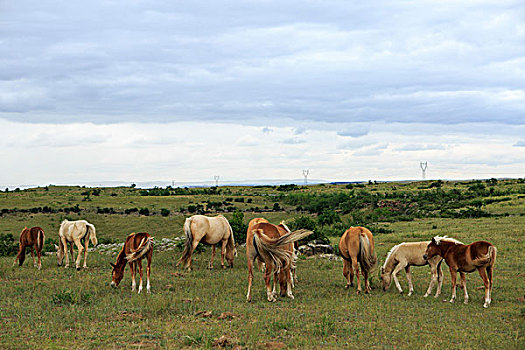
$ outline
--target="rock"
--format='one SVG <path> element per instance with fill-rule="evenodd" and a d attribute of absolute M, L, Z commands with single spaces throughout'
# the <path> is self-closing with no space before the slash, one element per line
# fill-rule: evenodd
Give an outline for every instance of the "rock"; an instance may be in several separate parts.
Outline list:
<path fill-rule="evenodd" d="M 315 255 L 320 254 L 333 254 L 334 250 L 332 246 L 327 244 L 321 244 L 310 242 L 310 243 L 298 247 L 298 250 L 300 254 L 307 256 Z"/>

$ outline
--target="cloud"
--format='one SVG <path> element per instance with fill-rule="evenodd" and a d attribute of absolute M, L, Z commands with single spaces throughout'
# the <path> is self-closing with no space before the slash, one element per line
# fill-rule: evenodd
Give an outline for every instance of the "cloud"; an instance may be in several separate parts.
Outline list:
<path fill-rule="evenodd" d="M 525 140 L 521 140 L 519 141 L 518 141 L 512 146 L 517 147 L 525 147 Z"/>
<path fill-rule="evenodd" d="M 294 129 L 294 134 L 296 135 L 300 135 L 306 133 L 307 129 L 304 127 L 298 127 Z"/>
<path fill-rule="evenodd" d="M 338 131 L 337 135 L 345 137 L 353 137 L 355 138 L 367 135 L 369 133 L 369 129 L 367 126 L 357 125 L 347 129 Z"/>
<path fill-rule="evenodd" d="M 419 151 L 438 150 L 444 150 L 447 148 L 443 145 L 439 144 L 408 144 L 403 146 L 395 148 L 394 151 Z"/>
<path fill-rule="evenodd" d="M 307 143 L 305 142 L 307 141 L 296 138 L 290 138 L 282 141 L 283 144 L 302 144 Z"/>
<path fill-rule="evenodd" d="M 269 134 L 273 131 L 272 129 L 268 127 L 264 127 L 262 130 L 263 134 Z"/>

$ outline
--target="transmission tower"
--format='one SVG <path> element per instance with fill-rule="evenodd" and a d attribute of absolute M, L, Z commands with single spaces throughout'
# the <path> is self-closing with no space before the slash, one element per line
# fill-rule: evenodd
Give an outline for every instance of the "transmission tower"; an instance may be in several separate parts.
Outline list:
<path fill-rule="evenodd" d="M 215 175 L 214 178 L 216 185 L 217 188 L 218 186 L 219 178 L 221 178 L 217 175 Z"/>
<path fill-rule="evenodd" d="M 420 162 L 420 167 L 422 171 L 422 180 L 425 180 L 426 178 L 426 172 L 428 165 L 428 163 L 426 162 Z"/>
<path fill-rule="evenodd" d="M 301 172 L 303 172 L 304 180 L 304 184 L 307 185 L 308 183 L 307 178 L 309 174 L 309 169 L 305 169 Z"/>

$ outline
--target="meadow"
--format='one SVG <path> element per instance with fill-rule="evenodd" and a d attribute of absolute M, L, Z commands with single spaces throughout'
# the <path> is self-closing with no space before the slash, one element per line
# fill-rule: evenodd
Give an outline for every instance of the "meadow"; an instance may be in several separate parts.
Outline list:
<path fill-rule="evenodd" d="M 87 270 L 58 267 L 55 255 L 45 255 L 41 271 L 35 270 L 29 256 L 22 267 L 13 267 L 14 256 L 0 256 L 0 347 L 5 349 L 60 348 L 98 349 L 103 348 L 206 348 L 221 347 L 243 349 L 300 348 L 314 349 L 325 348 L 430 348 L 466 349 L 483 348 L 523 349 L 525 345 L 525 250 L 525 183 L 521 180 L 494 180 L 483 182 L 370 183 L 362 185 L 344 185 L 229 187 L 214 189 L 158 189 L 146 191 L 129 187 L 93 189 L 88 188 L 53 186 L 0 193 L 0 235 L 12 234 L 16 241 L 23 226 L 42 226 L 50 243 L 58 238 L 58 227 L 63 219 L 86 219 L 96 225 L 99 242 L 122 242 L 130 232 L 148 231 L 157 239 L 181 236 L 184 219 L 194 213 L 222 214 L 231 220 L 235 212 L 246 223 L 253 217 L 265 217 L 273 222 L 310 217 L 323 238 L 335 246 L 345 227 L 363 224 L 374 233 L 379 264 L 383 263 L 388 250 L 398 242 L 427 240 L 436 235 L 448 235 L 465 242 L 488 240 L 498 248 L 492 304 L 487 310 L 482 308 L 483 290 L 475 290 L 483 284 L 477 272 L 466 276 L 471 303 L 464 305 L 461 288 L 455 305 L 442 301 L 450 298 L 450 278 L 447 266 L 443 264 L 444 279 L 443 292 L 439 298 L 423 298 L 430 279 L 429 267 L 412 268 L 415 296 L 400 295 L 393 285 L 385 293 L 380 287 L 377 268 L 371 279 L 373 289 L 371 295 L 357 295 L 355 288 L 345 289 L 341 262 L 318 257 L 300 257 L 297 266 L 298 282 L 294 291 L 295 300 L 279 297 L 276 303 L 267 303 L 261 271 L 255 271 L 252 303 L 246 303 L 247 271 L 244 247 L 239 246 L 234 268 L 222 270 L 217 259 L 213 270 L 206 269 L 210 256 L 210 248 L 194 256 L 194 271 L 188 272 L 175 266 L 181 250 L 154 252 L 152 267 L 152 293 L 139 295 L 130 291 L 131 281 L 128 270 L 118 289 L 110 288 L 112 255 L 89 252 Z M 403 271 L 399 279 L 405 291 L 408 285 Z M 237 238 L 245 233 L 236 231 Z"/>

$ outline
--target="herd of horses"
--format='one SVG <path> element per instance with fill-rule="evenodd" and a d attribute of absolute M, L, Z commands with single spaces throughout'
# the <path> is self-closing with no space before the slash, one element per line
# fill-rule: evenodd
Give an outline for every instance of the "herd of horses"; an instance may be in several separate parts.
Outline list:
<path fill-rule="evenodd" d="M 429 265 L 431 270 L 431 280 L 425 298 L 432 293 L 433 287 L 437 282 L 436 298 L 440 295 L 443 279 L 441 265 L 444 260 L 449 267 L 452 284 L 452 295 L 450 302 L 454 302 L 456 297 L 456 279 L 459 272 L 464 293 L 464 304 L 468 303 L 469 298 L 466 286 L 466 273 L 478 271 L 483 281 L 485 290 L 484 309 L 490 306 L 493 281 L 493 270 L 496 259 L 497 249 L 489 242 L 479 241 L 466 245 L 454 238 L 435 236 L 431 241 L 399 243 L 390 250 L 381 269 L 382 288 L 386 291 L 390 286 L 393 279 L 399 292 L 403 292 L 396 274 L 405 269 L 409 286 L 409 296 L 414 290 L 409 267 Z M 268 302 L 276 301 L 276 285 L 279 284 L 281 297 L 294 298 L 292 291 L 297 281 L 296 266 L 297 259 L 296 242 L 310 235 L 313 231 L 302 229 L 292 231 L 283 223 L 276 225 L 263 218 L 256 218 L 249 221 L 246 239 L 246 253 L 248 269 L 248 281 L 247 302 L 251 301 L 254 264 L 257 260 L 258 269 L 264 272 L 264 279 Z M 215 255 L 215 246 L 220 243 L 221 247 L 221 267 L 226 268 L 225 259 L 231 269 L 237 253 L 233 231 L 227 219 L 221 215 L 210 217 L 202 215 L 195 215 L 186 219 L 183 227 L 185 238 L 185 248 L 177 264 L 182 264 L 187 270 L 192 270 L 192 255 L 197 246 L 201 242 L 212 246 L 212 253 L 208 268 L 212 268 Z M 339 242 L 339 252 L 343 260 L 343 275 L 347 281 L 346 288 L 353 286 L 354 275 L 357 281 L 357 294 L 361 293 L 360 269 L 363 276 L 365 294 L 371 291 L 369 277 L 377 262 L 374 246 L 374 238 L 371 232 L 363 227 L 352 227 L 344 232 Z M 150 275 L 153 247 L 153 238 L 147 232 L 130 233 L 113 266 L 111 287 L 117 287 L 123 278 L 125 266 L 129 262 L 132 281 L 132 291 L 136 290 L 135 274 L 138 267 L 140 277 L 138 293 L 143 289 L 143 275 L 142 260 L 146 258 L 147 294 L 151 290 Z M 73 244 L 77 246 L 78 255 L 74 265 L 80 270 L 81 255 L 84 251 L 84 267 L 86 269 L 89 240 L 95 246 L 97 242 L 95 226 L 84 220 L 73 221 L 63 220 L 59 230 L 59 245 L 55 245 L 58 265 L 61 266 L 65 256 L 65 267 L 69 267 L 68 246 L 73 260 Z M 26 247 L 30 247 L 34 266 L 41 269 L 41 256 L 45 238 L 44 230 L 38 226 L 30 229 L 26 227 L 21 231 L 19 251 L 14 263 L 18 262 L 20 266 L 24 263 Z M 35 260 L 34 249 L 37 253 L 38 265 Z M 273 289 L 270 282 L 273 273 Z"/>

